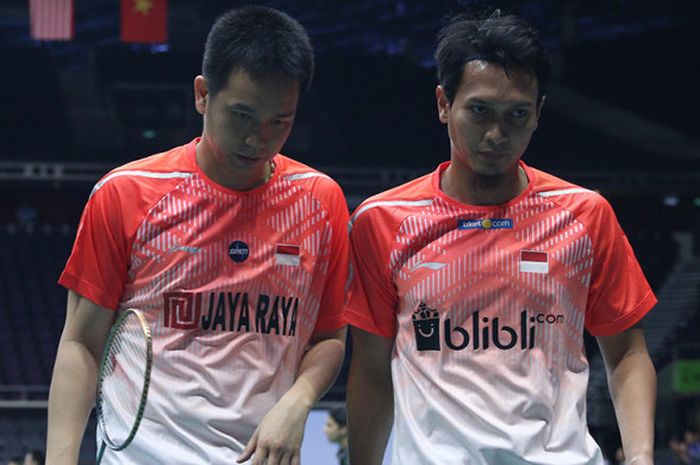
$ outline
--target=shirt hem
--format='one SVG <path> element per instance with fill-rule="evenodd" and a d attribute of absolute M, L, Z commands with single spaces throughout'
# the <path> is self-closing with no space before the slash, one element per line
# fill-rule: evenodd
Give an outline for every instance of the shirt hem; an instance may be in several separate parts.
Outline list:
<path fill-rule="evenodd" d="M 378 326 L 369 318 L 364 314 L 350 308 L 346 308 L 344 318 L 347 324 L 378 336 L 384 337 L 390 339 L 396 338 L 396 332 L 395 328 L 389 328 L 385 326 Z"/>
<path fill-rule="evenodd" d="M 346 323 L 343 318 L 340 314 L 339 316 L 329 319 L 322 321 L 318 319 L 313 331 L 317 332 L 334 331 L 346 327 Z"/>

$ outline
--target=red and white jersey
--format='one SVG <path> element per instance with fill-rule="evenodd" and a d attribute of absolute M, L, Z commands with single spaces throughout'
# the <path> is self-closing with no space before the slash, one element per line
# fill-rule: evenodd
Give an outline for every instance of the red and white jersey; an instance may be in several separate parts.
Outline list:
<path fill-rule="evenodd" d="M 521 164 L 530 182 L 524 193 L 501 206 L 475 206 L 459 203 L 439 190 L 439 179 L 449 162 L 441 165 L 435 172 L 366 200 L 352 215 L 350 226 L 351 259 L 350 294 L 345 316 L 348 323 L 372 333 L 395 339 L 391 366 L 395 400 L 392 463 L 404 465 L 510 465 L 590 465 L 603 463 L 601 451 L 588 432 L 586 421 L 586 393 L 589 367 L 584 352 L 583 327 L 595 336 L 612 335 L 633 325 L 657 303 L 608 202 L 597 194 Z"/>
<path fill-rule="evenodd" d="M 144 417 L 134 441 L 120 453 L 105 453 L 104 464 L 232 464 L 237 458 L 263 416 L 291 386 L 312 332 L 341 329 L 347 272 L 347 207 L 340 187 L 326 175 L 281 155 L 274 156 L 275 171 L 269 182 L 245 193 L 225 188 L 208 179 L 196 164 L 196 139 L 189 144 L 116 168 L 97 183 L 83 213 L 72 252 L 59 283 L 105 308 L 122 311 L 133 306 L 145 312 L 153 334 L 153 359 L 152 378 Z"/>

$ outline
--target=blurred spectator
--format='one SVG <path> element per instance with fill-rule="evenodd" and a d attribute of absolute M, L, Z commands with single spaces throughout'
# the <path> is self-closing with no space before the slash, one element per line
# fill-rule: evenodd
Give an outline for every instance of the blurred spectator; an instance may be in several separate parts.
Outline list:
<path fill-rule="evenodd" d="M 696 462 L 700 462 L 700 434 L 691 430 L 685 430 L 683 437 L 684 441 L 687 447 L 688 454 L 690 459 Z"/>
<path fill-rule="evenodd" d="M 348 440 L 347 417 L 345 408 L 334 408 L 329 410 L 329 415 L 324 426 L 324 432 L 329 441 L 339 445 L 339 449 L 337 455 L 339 465 L 349 465 L 348 444 Z"/>
<path fill-rule="evenodd" d="M 660 464 L 663 465 L 684 465 L 693 464 L 688 453 L 688 448 L 686 443 L 682 440 L 676 438 L 672 438 L 669 442 L 669 447 L 671 451 L 671 461 L 667 464 Z"/>
<path fill-rule="evenodd" d="M 25 455 L 23 465 L 44 465 L 44 455 L 42 451 L 36 450 L 32 450 Z"/>
<path fill-rule="evenodd" d="M 23 461 L 22 457 L 18 456 L 16 457 L 10 458 L 8 462 L 7 461 L 7 465 L 23 465 Z"/>

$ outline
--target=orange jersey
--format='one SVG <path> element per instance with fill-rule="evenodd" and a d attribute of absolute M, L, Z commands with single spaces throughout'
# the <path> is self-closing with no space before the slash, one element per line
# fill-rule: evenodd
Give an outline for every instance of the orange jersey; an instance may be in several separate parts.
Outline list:
<path fill-rule="evenodd" d="M 152 379 L 145 415 L 134 442 L 120 454 L 105 454 L 105 463 L 233 463 L 261 419 L 291 385 L 312 333 L 343 328 L 342 310 L 347 272 L 347 208 L 341 189 L 329 177 L 281 154 L 274 157 L 275 170 L 268 183 L 246 192 L 230 190 L 210 181 L 195 163 L 196 140 L 186 145 L 116 168 L 96 184 L 82 216 L 74 247 L 59 283 L 98 304 L 119 311 L 135 306 L 145 312 L 152 330 L 154 351 Z"/>
<path fill-rule="evenodd" d="M 530 182 L 526 190 L 510 202 L 497 206 L 471 206 L 450 198 L 439 190 L 440 175 L 450 163 L 443 163 L 435 172 L 366 200 L 352 215 L 350 226 L 351 260 L 350 293 L 345 315 L 348 323 L 374 334 L 395 339 L 391 365 L 395 400 L 393 464 L 484 464 L 507 463 L 589 465 L 602 463 L 601 451 L 587 431 L 585 405 L 589 366 L 584 352 L 583 327 L 595 336 L 615 334 L 635 324 L 657 303 L 608 202 L 599 195 L 522 164 Z"/>

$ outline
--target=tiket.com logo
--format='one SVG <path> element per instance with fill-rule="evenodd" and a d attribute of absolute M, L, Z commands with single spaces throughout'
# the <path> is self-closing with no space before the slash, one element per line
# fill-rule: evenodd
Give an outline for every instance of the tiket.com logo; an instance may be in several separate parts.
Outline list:
<path fill-rule="evenodd" d="M 474 220 L 458 219 L 458 230 L 466 230 L 481 229 L 485 230 L 498 229 L 513 229 L 513 219 L 504 218 L 487 218 L 483 219 L 476 219 Z"/>
<path fill-rule="evenodd" d="M 416 347 L 418 351 L 437 351 L 442 350 L 442 343 L 447 349 L 456 350 L 486 350 L 492 347 L 499 350 L 509 350 L 515 348 L 525 350 L 534 348 L 537 327 L 544 325 L 564 325 L 564 315 L 546 314 L 542 313 L 531 315 L 524 309 L 520 314 L 519 323 L 517 327 L 502 325 L 499 317 L 481 317 L 478 311 L 474 312 L 471 318 L 472 324 L 469 330 L 459 326 L 453 326 L 451 318 L 446 318 L 441 326 L 439 312 L 421 302 L 412 316 L 416 341 Z"/>

